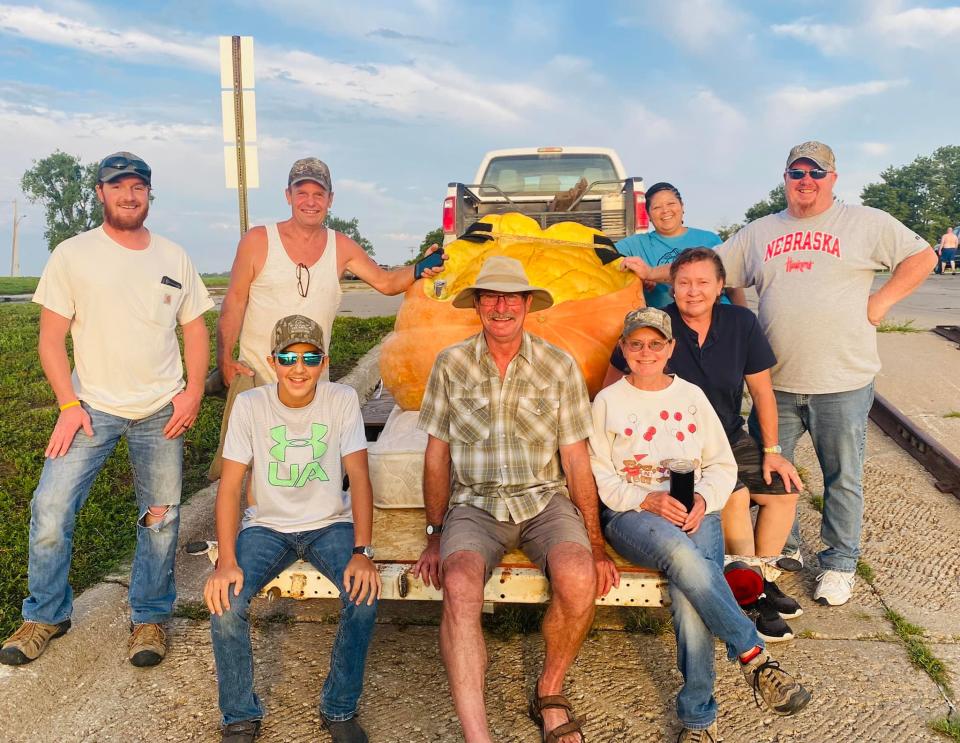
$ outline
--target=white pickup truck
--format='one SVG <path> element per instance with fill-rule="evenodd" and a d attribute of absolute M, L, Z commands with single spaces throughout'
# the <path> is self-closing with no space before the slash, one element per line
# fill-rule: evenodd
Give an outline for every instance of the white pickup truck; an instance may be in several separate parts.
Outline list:
<path fill-rule="evenodd" d="M 443 205 L 442 224 L 445 244 L 452 242 L 474 222 L 489 214 L 518 212 L 536 219 L 543 230 L 558 222 L 574 221 L 602 231 L 613 240 L 648 230 L 648 222 L 642 177 L 628 177 L 618 154 L 612 148 L 592 147 L 538 147 L 489 151 L 482 160 L 472 184 L 449 182 Z"/>

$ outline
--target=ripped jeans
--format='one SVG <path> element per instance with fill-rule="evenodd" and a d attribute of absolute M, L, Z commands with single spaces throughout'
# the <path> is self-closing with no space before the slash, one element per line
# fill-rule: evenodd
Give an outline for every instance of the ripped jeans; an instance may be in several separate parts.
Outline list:
<path fill-rule="evenodd" d="M 97 411 L 83 403 L 83 408 L 91 417 L 93 436 L 87 436 L 80 428 L 65 456 L 46 460 L 31 505 L 28 581 L 29 596 L 23 601 L 22 612 L 24 620 L 52 624 L 63 622 L 71 616 L 73 597 L 68 581 L 76 516 L 87 498 L 94 480 L 122 436 L 126 437 L 133 474 L 138 513 L 136 550 L 129 587 L 131 618 L 134 623 L 159 623 L 170 617 L 175 599 L 174 562 L 177 543 L 182 478 L 183 438 L 164 439 L 163 429 L 173 412 L 172 403 L 144 419 L 132 420 Z M 158 523 L 146 527 L 146 513 L 151 506 L 166 507 L 166 512 Z"/>

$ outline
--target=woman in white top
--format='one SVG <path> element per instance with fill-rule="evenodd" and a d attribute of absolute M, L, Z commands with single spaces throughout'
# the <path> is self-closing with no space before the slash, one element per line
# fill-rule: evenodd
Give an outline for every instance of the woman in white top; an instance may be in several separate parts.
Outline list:
<path fill-rule="evenodd" d="M 620 343 L 631 373 L 599 393 L 593 405 L 594 430 L 590 438 L 591 462 L 603 506 L 601 517 L 605 536 L 617 552 L 635 564 L 658 569 L 668 577 L 679 667 L 685 681 L 677 699 L 677 713 L 683 728 L 678 741 L 707 743 L 717 741 L 714 657 L 714 636 L 726 642 L 729 660 L 737 659 L 746 681 L 770 710 L 781 715 L 793 715 L 808 703 L 811 695 L 768 655 L 752 621 L 743 614 L 722 574 L 723 540 L 719 515 L 737 480 L 737 467 L 723 428 L 709 401 L 699 388 L 664 371 L 674 345 L 670 317 L 656 308 L 643 308 L 627 314 Z M 674 459 L 690 460 L 694 467 L 694 497 L 690 510 L 669 495 L 669 464 Z"/>

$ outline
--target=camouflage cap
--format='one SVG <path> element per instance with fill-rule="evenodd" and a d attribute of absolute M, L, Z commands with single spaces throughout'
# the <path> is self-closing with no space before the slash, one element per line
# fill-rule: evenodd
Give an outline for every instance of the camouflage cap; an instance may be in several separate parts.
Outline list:
<path fill-rule="evenodd" d="M 332 191 L 332 184 L 330 172 L 328 167 L 324 162 L 317 158 L 313 157 L 298 159 L 291 167 L 288 178 L 288 188 L 298 183 L 305 181 L 314 181 L 328 190 L 326 191 Z"/>
<path fill-rule="evenodd" d="M 275 324 L 272 334 L 272 353 L 275 354 L 283 351 L 290 346 L 297 343 L 307 343 L 315 346 L 322 351 L 324 350 L 323 332 L 320 326 L 313 320 L 302 315 L 291 315 L 283 318 Z"/>
<path fill-rule="evenodd" d="M 786 168 L 790 168 L 797 160 L 804 159 L 810 160 L 824 170 L 832 172 L 836 170 L 835 156 L 831 148 L 825 144 L 817 141 L 807 141 L 792 148 L 789 153 L 786 164 Z"/>
<path fill-rule="evenodd" d="M 637 329 L 648 327 L 658 331 L 669 341 L 673 339 L 671 318 L 666 313 L 659 309 L 651 307 L 643 307 L 630 312 L 625 316 L 622 337 L 626 338 Z"/>

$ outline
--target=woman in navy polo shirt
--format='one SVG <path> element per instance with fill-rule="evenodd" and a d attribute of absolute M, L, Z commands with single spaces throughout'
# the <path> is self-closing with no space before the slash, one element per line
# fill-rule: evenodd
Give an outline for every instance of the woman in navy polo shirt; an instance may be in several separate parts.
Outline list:
<path fill-rule="evenodd" d="M 764 576 L 763 595 L 746 609 L 754 616 L 759 633 L 768 641 L 791 640 L 794 634 L 784 620 L 802 615 L 802 609 L 795 600 L 783 594 L 774 582 L 779 574 L 775 566 L 792 525 L 801 482 L 794 466 L 779 453 L 777 408 L 769 370 L 777 361 L 753 312 L 744 307 L 720 303 L 726 274 L 721 260 L 711 248 L 699 247 L 684 249 L 670 265 L 675 302 L 663 308 L 672 320 L 677 346 L 669 362 L 670 371 L 703 389 L 724 427 L 738 465 L 738 486 L 721 514 L 727 554 L 737 556 L 759 566 Z M 758 441 L 745 431 L 741 411 L 744 382 L 751 393 L 759 422 Z M 619 348 L 614 351 L 606 385 L 619 378 L 627 368 Z M 760 506 L 755 530 L 751 523 L 749 509 L 751 503 Z"/>

